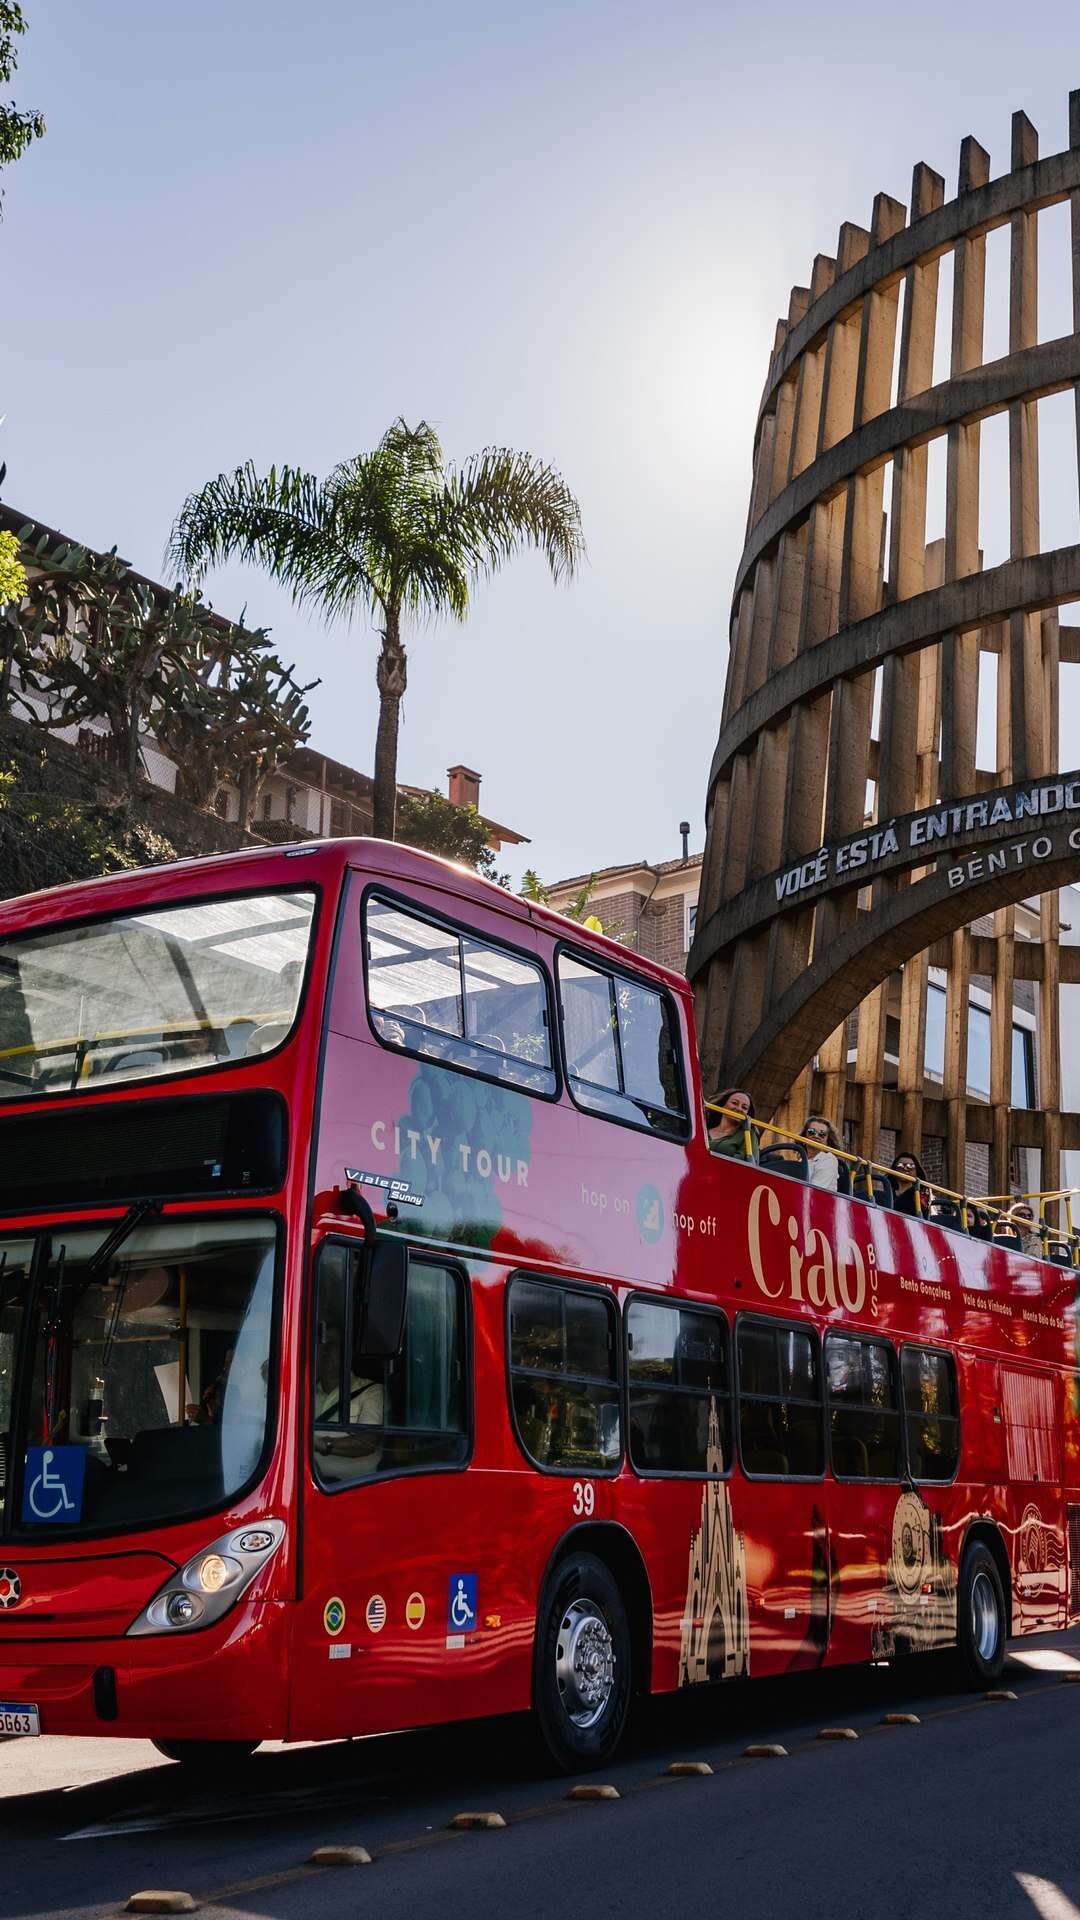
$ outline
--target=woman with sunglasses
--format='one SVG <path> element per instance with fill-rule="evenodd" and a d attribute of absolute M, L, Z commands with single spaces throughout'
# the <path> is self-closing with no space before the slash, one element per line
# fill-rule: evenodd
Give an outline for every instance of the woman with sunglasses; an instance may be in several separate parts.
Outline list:
<path fill-rule="evenodd" d="M 895 1210 L 903 1214 L 925 1216 L 930 1196 L 929 1191 L 922 1184 L 927 1178 L 918 1156 L 906 1150 L 900 1150 L 891 1164 L 893 1179 Z"/>
<path fill-rule="evenodd" d="M 837 1153 L 842 1150 L 842 1143 L 832 1124 L 822 1115 L 811 1113 L 804 1122 L 801 1130 L 806 1146 L 809 1164 L 809 1184 L 834 1193 L 838 1190 L 840 1163 Z"/>

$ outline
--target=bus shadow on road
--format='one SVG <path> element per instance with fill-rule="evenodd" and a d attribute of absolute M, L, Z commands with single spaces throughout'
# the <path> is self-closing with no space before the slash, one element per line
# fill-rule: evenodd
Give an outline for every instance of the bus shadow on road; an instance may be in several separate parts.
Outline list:
<path fill-rule="evenodd" d="M 64 1829 L 71 1839 L 155 1828 L 276 1818 L 301 1818 L 335 1804 L 400 1807 L 426 1799 L 472 1799 L 502 1791 L 518 1794 L 533 1783 L 546 1793 L 558 1777 L 540 1748 L 529 1716 L 515 1715 L 436 1728 L 294 1747 L 275 1744 L 209 1773 L 169 1762 L 72 1786 L 53 1787 L 10 1796 L 4 1803 L 5 1821 Z M 725 1762 L 754 1740 L 798 1742 L 828 1724 L 866 1729 L 888 1711 L 940 1712 L 971 1699 L 957 1684 L 955 1665 L 940 1652 L 880 1666 L 817 1670 L 695 1688 L 641 1702 L 618 1760 L 605 1764 L 605 1777 L 625 1781 L 677 1758 Z M 1062 1669 L 1077 1666 L 1080 1634 L 1046 1636 L 1052 1649 L 1032 1664 L 1009 1663 L 1008 1684 L 1018 1690 L 1050 1679 L 1056 1655 Z"/>

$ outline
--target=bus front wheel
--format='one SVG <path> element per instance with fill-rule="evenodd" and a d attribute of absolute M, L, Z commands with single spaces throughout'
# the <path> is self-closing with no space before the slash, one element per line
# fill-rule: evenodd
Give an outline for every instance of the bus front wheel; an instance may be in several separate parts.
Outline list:
<path fill-rule="evenodd" d="M 260 1743 L 252 1741 L 155 1740 L 151 1743 L 165 1758 L 210 1773 L 219 1773 L 250 1758 Z"/>
<path fill-rule="evenodd" d="M 631 1634 L 626 1610 L 615 1579 L 606 1565 L 594 1556 L 580 1552 L 558 1564 L 546 1589 L 538 1616 L 535 1650 L 534 1705 L 539 1727 L 548 1751 L 564 1773 L 600 1765 L 613 1754 L 624 1732 L 631 1700 L 632 1676 Z"/>
<path fill-rule="evenodd" d="M 1000 1574 L 994 1557 L 985 1545 L 977 1541 L 969 1546 L 963 1557 L 960 1574 L 958 1597 L 957 1638 L 961 1671 L 968 1684 L 979 1687 L 992 1683 L 999 1677 L 1004 1664 L 1006 1641 L 1006 1608 Z"/>

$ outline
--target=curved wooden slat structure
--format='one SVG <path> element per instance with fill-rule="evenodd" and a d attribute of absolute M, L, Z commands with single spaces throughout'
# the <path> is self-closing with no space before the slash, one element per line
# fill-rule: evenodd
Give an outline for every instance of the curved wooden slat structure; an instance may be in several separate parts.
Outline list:
<path fill-rule="evenodd" d="M 836 1122 L 849 1121 L 859 1151 L 874 1154 L 884 1121 L 911 1146 L 940 1129 L 950 1184 L 963 1187 L 968 1137 L 991 1144 L 990 1185 L 1005 1190 L 1015 1144 L 1041 1147 L 1041 1185 L 1058 1186 L 1061 1146 L 1080 1144 L 1080 1115 L 1061 1115 L 1058 887 L 1080 877 L 1080 773 L 1058 775 L 1060 662 L 1080 659 L 1080 630 L 1059 626 L 1059 608 L 1080 598 L 1080 545 L 1040 550 L 1037 402 L 1072 388 L 1080 447 L 1080 89 L 1070 96 L 1070 148 L 1040 161 L 1036 131 L 1023 113 L 1013 115 L 1011 172 L 991 181 L 989 156 L 972 136 L 962 141 L 956 198 L 946 203 L 943 179 L 922 163 L 914 169 L 910 210 L 879 194 L 868 229 L 844 224 L 834 257 L 819 256 L 780 324 L 758 419 L 746 544 L 736 575 L 726 695 L 707 797 L 707 837 L 696 938 L 689 958 L 707 1083 L 743 1082 L 767 1112 L 798 1120 L 811 1094 Z M 1039 212 L 1065 201 L 1071 206 L 1073 333 L 1040 342 L 1037 325 Z M 981 422 L 1008 416 L 1010 559 L 984 571 L 979 544 Z M 1039 979 L 1038 1115 L 1011 1109 L 1013 1001 L 1016 979 Z M 967 1099 L 969 981 L 988 961 L 992 998 L 990 1110 Z M 1010 236 L 1008 354 L 985 362 L 986 234 L 1007 224 Z M 947 970 L 944 1085 L 929 1085 L 923 1076 L 930 949 Z M 996 765 L 976 767 L 979 666 L 997 657 Z M 928 447 L 945 441 L 945 537 L 927 542 Z M 948 378 L 933 384 L 940 262 L 953 259 Z M 1015 955 L 1015 903 L 1042 896 L 1038 968 Z M 885 1073 L 886 983 L 901 967 L 898 1068 Z M 993 935 L 970 933 L 971 922 L 990 913 Z"/>

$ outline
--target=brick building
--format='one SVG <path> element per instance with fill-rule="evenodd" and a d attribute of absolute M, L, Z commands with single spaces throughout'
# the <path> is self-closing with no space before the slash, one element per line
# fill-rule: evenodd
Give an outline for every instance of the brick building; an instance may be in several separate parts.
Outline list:
<path fill-rule="evenodd" d="M 703 856 L 688 855 L 654 865 L 644 861 L 632 862 L 561 880 L 548 889 L 550 906 L 561 911 L 574 901 L 584 887 L 589 886 L 589 910 L 601 920 L 605 934 L 626 940 L 635 952 L 680 972 L 685 972 L 687 954 L 693 936 Z"/>

